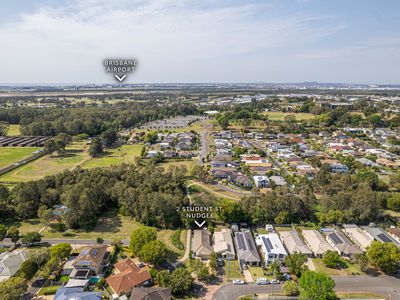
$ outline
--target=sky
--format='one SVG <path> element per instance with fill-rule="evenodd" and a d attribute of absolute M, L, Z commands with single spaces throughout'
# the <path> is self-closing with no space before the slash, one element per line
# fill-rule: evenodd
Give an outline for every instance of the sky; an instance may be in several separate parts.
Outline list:
<path fill-rule="evenodd" d="M 274 83 L 316 81 L 320 82 L 355 83 L 400 84 L 400 1 L 396 0 L 246 0 L 93 0 L 0 0 L 0 84 L 14 83 L 27 84 L 60 83 L 116 83 L 112 75 L 106 73 L 102 64 L 105 58 L 135 58 L 137 62 L 136 72 L 129 75 L 125 83 L 230 82 L 269 82 Z"/>

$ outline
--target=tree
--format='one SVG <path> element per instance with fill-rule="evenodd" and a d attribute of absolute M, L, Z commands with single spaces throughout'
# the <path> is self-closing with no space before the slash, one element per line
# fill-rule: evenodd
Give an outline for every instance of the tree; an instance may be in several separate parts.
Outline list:
<path fill-rule="evenodd" d="M 25 280 L 29 280 L 33 278 L 33 277 L 36 273 L 38 271 L 38 267 L 36 263 L 28 259 L 21 264 L 20 269 L 19 269 L 17 274 L 21 277 L 25 279 Z"/>
<path fill-rule="evenodd" d="M 144 143 L 154 144 L 156 143 L 158 139 L 158 135 L 157 131 L 153 131 L 148 133 L 147 133 L 144 139 Z"/>
<path fill-rule="evenodd" d="M 336 268 L 339 264 L 341 261 L 340 255 L 335 251 L 329 250 L 328 250 L 324 253 L 323 258 L 323 263 L 328 267 L 332 268 Z"/>
<path fill-rule="evenodd" d="M 395 172 L 389 176 L 389 182 L 390 186 L 394 187 L 395 189 L 400 190 L 400 172 Z"/>
<path fill-rule="evenodd" d="M 361 271 L 366 272 L 368 269 L 368 259 L 365 254 L 356 254 L 355 257 L 356 262 L 359 264 Z"/>
<path fill-rule="evenodd" d="M 101 138 L 105 146 L 108 147 L 114 144 L 117 139 L 118 138 L 117 133 L 114 129 L 111 128 L 101 133 Z"/>
<path fill-rule="evenodd" d="M 381 270 L 386 273 L 394 273 L 397 269 L 400 262 L 400 250 L 395 244 L 391 243 L 382 243 L 378 241 L 373 241 L 367 249 L 366 255 L 370 263 Z"/>
<path fill-rule="evenodd" d="M 56 143 L 54 140 L 55 139 L 50 139 L 46 141 L 44 145 L 44 151 L 50 155 L 51 157 L 54 152 L 55 152 L 57 148 Z"/>
<path fill-rule="evenodd" d="M 290 281 L 287 281 L 283 284 L 282 289 L 285 295 L 288 296 L 298 296 L 299 294 L 299 289 L 297 285 L 294 281 L 288 280 Z"/>
<path fill-rule="evenodd" d="M 174 295 L 181 294 L 185 293 L 189 291 L 193 283 L 193 279 L 190 273 L 184 268 L 178 268 L 174 271 L 173 271 L 170 277 L 170 282 L 168 287 L 172 290 L 171 291 Z"/>
<path fill-rule="evenodd" d="M 40 221 L 43 225 L 48 226 L 50 223 L 51 218 L 53 213 L 51 209 L 47 209 L 47 207 L 43 205 L 39 207 L 38 212 L 38 216 L 40 219 Z"/>
<path fill-rule="evenodd" d="M 143 227 L 133 231 L 130 242 L 130 248 L 134 256 L 139 256 L 141 251 L 142 247 L 146 244 L 157 239 L 157 230 L 154 228 L 147 227 Z"/>
<path fill-rule="evenodd" d="M 104 240 L 102 237 L 97 237 L 96 239 L 96 243 L 99 244 L 103 244 Z"/>
<path fill-rule="evenodd" d="M 158 273 L 156 277 L 156 282 L 157 282 L 159 286 L 164 287 L 168 287 L 170 283 L 170 272 L 167 270 L 163 270 L 159 272 Z"/>
<path fill-rule="evenodd" d="M 70 256 L 70 255 L 72 251 L 71 245 L 67 243 L 60 243 L 60 244 L 49 247 L 51 258 L 55 258 L 60 262 L 61 262 Z"/>
<path fill-rule="evenodd" d="M 269 266 L 272 274 L 273 274 L 275 278 L 280 276 L 281 272 L 280 267 L 280 262 L 278 260 L 274 260 Z"/>
<path fill-rule="evenodd" d="M 103 151 L 103 147 L 102 142 L 100 138 L 94 138 L 91 143 L 89 149 L 89 155 L 92 157 L 96 157 L 102 153 Z"/>
<path fill-rule="evenodd" d="M 46 248 L 40 248 L 34 251 L 30 251 L 30 253 L 29 260 L 33 261 L 37 266 L 38 270 L 45 262 L 47 262 L 50 257 L 50 251 Z"/>
<path fill-rule="evenodd" d="M 7 231 L 7 235 L 15 245 L 17 245 L 16 244 L 20 238 L 20 233 L 17 227 L 13 226 L 10 226 Z"/>
<path fill-rule="evenodd" d="M 299 280 L 300 292 L 300 299 L 309 300 L 331 300 L 336 299 L 335 291 L 334 293 L 333 289 L 335 284 L 332 278 L 328 275 L 322 272 L 309 271 L 305 271 Z"/>
<path fill-rule="evenodd" d="M 40 242 L 42 237 L 40 233 L 38 232 L 29 232 L 24 235 L 23 235 L 22 239 L 22 243 L 25 244 L 32 244 L 36 242 Z"/>
<path fill-rule="evenodd" d="M 211 276 L 207 267 L 203 265 L 197 273 L 197 277 L 199 281 L 207 283 L 208 281 L 209 283 L 212 278 L 212 276 Z"/>
<path fill-rule="evenodd" d="M 217 256 L 215 252 L 213 251 L 210 256 L 209 262 L 209 266 L 210 266 L 212 270 L 216 271 L 217 269 Z"/>
<path fill-rule="evenodd" d="M 298 277 L 300 277 L 301 273 L 304 269 L 304 265 L 307 260 L 307 256 L 304 254 L 295 252 L 296 253 L 286 256 L 285 261 L 286 266 L 289 268 L 289 272 L 294 274 Z"/>
<path fill-rule="evenodd" d="M 0 241 L 1 241 L 6 237 L 7 231 L 7 227 L 5 225 L 1 224 L 0 225 Z"/>
<path fill-rule="evenodd" d="M 239 203 L 231 200 L 225 199 L 220 203 L 221 210 L 217 212 L 219 217 L 224 223 L 235 223 L 240 222 L 246 220 L 246 217 Z"/>
<path fill-rule="evenodd" d="M 157 240 L 154 240 L 144 244 L 140 252 L 140 256 L 143 261 L 153 264 L 157 266 L 158 266 L 166 260 L 168 252 L 165 246 L 162 242 Z"/>
<path fill-rule="evenodd" d="M 387 207 L 392 210 L 396 211 L 400 211 L 400 193 L 392 193 L 388 200 L 387 201 Z"/>
<path fill-rule="evenodd" d="M 0 283 L 0 299 L 5 300 L 18 300 L 22 299 L 24 294 L 26 291 L 28 287 L 26 282 L 23 278 L 19 277 L 11 277 L 11 278 L 5 281 Z"/>

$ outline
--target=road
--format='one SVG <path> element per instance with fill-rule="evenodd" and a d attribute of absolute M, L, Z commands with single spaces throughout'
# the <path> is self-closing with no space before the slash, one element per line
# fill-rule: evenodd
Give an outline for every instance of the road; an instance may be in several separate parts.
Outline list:
<path fill-rule="evenodd" d="M 281 292 L 281 285 L 258 285 L 251 283 L 252 284 L 238 285 L 228 284 L 223 286 L 219 289 L 217 291 L 213 296 L 213 300 L 235 300 L 242 296 L 256 293 L 257 294 L 268 294 Z"/>
<path fill-rule="evenodd" d="M 207 158 L 208 150 L 208 139 L 209 131 L 212 127 L 212 126 L 209 122 L 205 122 L 207 123 L 204 123 L 204 131 L 203 129 L 200 133 L 200 142 L 201 142 L 199 154 L 199 164 L 202 165 L 203 165 L 203 161 L 205 162 Z"/>
<path fill-rule="evenodd" d="M 336 285 L 335 290 L 336 292 L 371 293 L 379 294 L 387 298 L 387 299 L 400 300 L 400 278 L 392 277 L 385 275 L 378 276 L 358 275 L 354 275 L 352 276 L 332 276 Z M 263 293 L 265 294 L 275 292 L 279 292 L 281 289 L 281 285 L 267 285 L 265 286 L 252 284 L 240 285 L 227 284 L 218 289 L 213 298 L 215 300 L 235 300 L 242 296 L 256 293 L 258 294 Z"/>
<path fill-rule="evenodd" d="M 178 262 L 184 262 L 189 258 L 191 247 L 191 229 L 188 229 L 187 232 L 186 242 L 186 246 L 184 255 L 180 260 L 179 258 Z"/>

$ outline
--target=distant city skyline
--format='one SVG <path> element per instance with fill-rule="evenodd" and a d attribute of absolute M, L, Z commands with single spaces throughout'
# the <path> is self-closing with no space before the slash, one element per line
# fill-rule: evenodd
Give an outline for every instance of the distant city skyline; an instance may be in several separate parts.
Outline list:
<path fill-rule="evenodd" d="M 184 0 L 40 0 L 34 1 L 14 0 L 0 6 L 0 57 L 1 61 L 0 84 L 61 84 L 65 83 L 82 84 L 115 84 L 114 78 L 105 72 L 102 62 L 107 57 L 121 58 L 134 57 L 138 61 L 136 73 L 128 75 L 126 83 L 174 83 L 215 82 L 220 83 L 241 82 L 290 83 L 313 82 L 366 84 L 400 84 L 400 1 L 348 0 L 325 1 L 321 0 L 212 1 Z"/>

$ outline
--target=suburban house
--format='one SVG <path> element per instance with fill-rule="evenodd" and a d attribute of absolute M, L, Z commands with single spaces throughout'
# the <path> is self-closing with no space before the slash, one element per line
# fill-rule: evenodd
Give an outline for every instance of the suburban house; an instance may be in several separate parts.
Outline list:
<path fill-rule="evenodd" d="M 130 300 L 170 300 L 172 299 L 171 294 L 171 290 L 167 288 L 157 287 L 153 287 L 149 288 L 134 288 L 131 293 Z"/>
<path fill-rule="evenodd" d="M 400 228 L 390 228 L 389 227 L 388 232 L 396 241 L 400 243 Z"/>
<path fill-rule="evenodd" d="M 235 251 L 232 237 L 230 229 L 225 228 L 220 231 L 214 232 L 214 250 L 216 254 L 224 258 L 224 259 L 228 259 L 232 260 L 235 259 L 236 255 Z"/>
<path fill-rule="evenodd" d="M 361 229 L 361 228 L 354 224 L 344 224 L 343 226 L 343 230 L 352 241 L 359 247 L 364 251 L 365 251 L 367 247 L 371 244 L 374 239 L 372 236 L 365 231 Z"/>
<path fill-rule="evenodd" d="M 349 172 L 349 168 L 345 165 L 341 163 L 333 163 L 330 165 L 331 171 L 331 172 L 336 173 L 347 173 Z"/>
<path fill-rule="evenodd" d="M 107 278 L 106 281 L 110 287 L 116 295 L 129 295 L 133 288 L 138 287 L 145 286 L 151 284 L 152 276 L 147 268 L 140 268 L 134 263 L 132 259 L 128 258 L 115 264 L 114 274 Z"/>
<path fill-rule="evenodd" d="M 259 188 L 269 188 L 270 186 L 270 182 L 268 177 L 266 176 L 253 176 L 253 179 L 255 183 L 255 187 L 256 186 Z"/>
<path fill-rule="evenodd" d="M 253 184 L 249 177 L 247 175 L 239 173 L 233 173 L 229 178 L 230 181 L 235 184 L 239 186 L 249 188 L 253 186 Z"/>
<path fill-rule="evenodd" d="M 318 230 L 303 230 L 302 233 L 306 243 L 313 252 L 316 257 L 322 257 L 325 252 L 329 250 L 334 251 L 336 251 L 325 239 L 322 235 Z"/>
<path fill-rule="evenodd" d="M 109 253 L 107 251 L 107 245 L 97 245 L 95 246 L 90 246 L 84 247 L 79 254 L 71 263 L 73 268 L 70 274 L 70 278 L 79 279 L 87 279 L 91 277 L 102 273 L 103 268 L 107 262 Z"/>
<path fill-rule="evenodd" d="M 208 259 L 213 251 L 213 248 L 211 244 L 211 233 L 207 230 L 194 230 L 194 233 L 192 243 L 192 248 L 191 248 L 193 255 L 197 258 L 204 259 Z"/>
<path fill-rule="evenodd" d="M 280 232 L 280 236 L 289 254 L 300 253 L 307 255 L 308 257 L 312 256 L 313 253 L 310 249 L 304 242 L 301 238 L 299 234 L 296 230 L 292 230 L 290 231 L 284 231 Z"/>
<path fill-rule="evenodd" d="M 271 180 L 270 181 L 277 186 L 283 186 L 287 184 L 286 180 L 281 176 L 272 176 L 268 178 Z"/>
<path fill-rule="evenodd" d="M 57 291 L 54 297 L 54 300 L 69 300 L 73 299 L 80 300 L 97 300 L 102 299 L 103 292 L 94 292 L 84 291 L 84 287 L 78 287 L 70 288 L 62 287 L 57 290 Z"/>
<path fill-rule="evenodd" d="M 330 230 L 328 231 L 324 231 L 327 240 L 335 249 L 340 255 L 347 256 L 352 256 L 356 254 L 359 254 L 364 253 L 358 247 L 350 242 L 346 237 L 343 232 L 334 230 Z"/>
<path fill-rule="evenodd" d="M 254 240 L 250 231 L 245 231 L 243 232 L 235 232 L 235 237 L 234 239 L 237 252 L 237 257 L 240 263 L 243 262 L 249 265 L 254 266 L 261 266 L 261 260 L 258 253 Z"/>
<path fill-rule="evenodd" d="M 287 253 L 277 233 L 271 233 L 269 234 L 261 235 L 260 234 L 258 240 L 257 238 L 257 243 L 259 243 L 264 254 L 265 260 L 265 264 L 267 265 L 277 260 L 283 262 L 285 258 L 287 255 Z"/>
<path fill-rule="evenodd" d="M 26 259 L 26 252 L 19 250 L 20 251 L 6 252 L 0 254 L 0 282 L 4 281 L 8 279 L 16 273 L 19 269 L 21 265 Z"/>
<path fill-rule="evenodd" d="M 391 236 L 381 229 L 371 224 L 370 226 L 363 226 L 362 228 L 371 235 L 374 239 L 383 243 L 386 243 L 391 242 L 400 247 L 400 244 Z"/>

